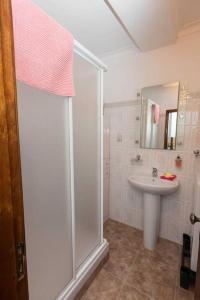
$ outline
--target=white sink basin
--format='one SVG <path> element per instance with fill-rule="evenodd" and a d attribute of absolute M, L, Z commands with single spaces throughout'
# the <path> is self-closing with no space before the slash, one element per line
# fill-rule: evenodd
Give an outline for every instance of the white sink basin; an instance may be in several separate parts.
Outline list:
<path fill-rule="evenodd" d="M 148 193 L 161 195 L 165 195 L 170 194 L 174 192 L 178 189 L 179 185 L 179 184 L 178 180 L 171 181 L 167 180 L 161 179 L 158 177 L 154 178 L 149 176 L 145 176 L 133 175 L 128 178 L 129 181 L 133 186 L 141 191 Z"/>
<path fill-rule="evenodd" d="M 161 197 L 159 196 L 164 196 L 170 194 L 174 192 L 178 189 L 179 185 L 178 180 L 170 181 L 161 179 L 158 177 L 152 178 L 154 177 L 137 175 L 131 175 L 128 179 L 132 186 L 137 189 L 143 192 L 144 210 L 144 246 L 150 250 L 154 250 L 158 238 L 160 227 L 160 207 Z"/>

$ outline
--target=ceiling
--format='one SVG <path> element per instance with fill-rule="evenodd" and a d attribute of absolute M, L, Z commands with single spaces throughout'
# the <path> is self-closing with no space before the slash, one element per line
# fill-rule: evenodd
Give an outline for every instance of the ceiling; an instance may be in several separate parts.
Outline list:
<path fill-rule="evenodd" d="M 179 31 L 190 24 L 200 20 L 200 0 L 83 0 L 32 0 L 37 4 L 41 6 L 46 12 L 54 18 L 62 25 L 72 32 L 75 38 L 97 55 L 102 56 L 130 47 L 132 47 L 136 52 L 141 51 L 146 51 L 175 43 Z"/>
<path fill-rule="evenodd" d="M 131 46 L 132 42 L 106 5 L 103 0 L 32 0 L 41 7 L 50 15 L 54 18 L 62 25 L 72 32 L 72 33 L 77 40 L 97 55 L 103 55 L 107 53 L 113 52 L 117 50 L 126 48 Z"/>
<path fill-rule="evenodd" d="M 125 26 L 141 50 L 146 51 L 168 45 L 176 42 L 177 35 L 180 30 L 192 23 L 200 20 L 200 0 L 134 0 L 105 0 L 105 2 L 109 4 L 122 20 Z"/>

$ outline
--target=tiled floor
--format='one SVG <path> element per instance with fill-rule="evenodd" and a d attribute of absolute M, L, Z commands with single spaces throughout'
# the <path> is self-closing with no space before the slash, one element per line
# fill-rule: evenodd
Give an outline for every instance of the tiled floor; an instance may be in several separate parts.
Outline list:
<path fill-rule="evenodd" d="M 105 225 L 104 236 L 109 241 L 110 247 L 110 255 L 109 259 L 93 281 L 81 299 L 84 300 L 166 300 L 193 300 L 193 293 L 179 288 L 179 272 L 180 248 L 177 244 L 161 239 L 160 240 L 154 253 L 143 248 L 142 232 L 133 228 L 117 222 L 109 220 Z"/>

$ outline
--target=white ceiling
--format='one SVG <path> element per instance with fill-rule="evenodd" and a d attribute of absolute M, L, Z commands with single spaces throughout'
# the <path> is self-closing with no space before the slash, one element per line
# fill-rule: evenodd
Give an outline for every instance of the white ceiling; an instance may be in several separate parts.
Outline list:
<path fill-rule="evenodd" d="M 200 20 L 200 0 L 140 0 L 136 1 L 130 0 L 104 0 L 108 2 L 118 14 L 129 32 L 132 35 L 142 51 L 145 51 L 165 46 L 170 44 L 175 43 L 178 32 L 185 26 L 189 24 Z"/>
<path fill-rule="evenodd" d="M 148 50 L 173 43 L 176 39 L 176 33 L 172 22 L 172 18 L 170 12 L 170 1 L 164 0 L 141 0 L 137 1 L 129 0 L 109 0 L 110 3 L 121 18 L 132 36 L 133 36 L 139 47 L 144 51 Z"/>
<path fill-rule="evenodd" d="M 138 52 L 136 45 L 138 45 L 141 51 L 146 51 L 175 43 L 177 34 L 181 29 L 189 24 L 200 20 L 200 0 L 32 0 L 37 4 L 41 6 L 44 10 L 66 28 L 71 31 L 76 39 L 97 55 L 102 56 L 132 46 L 135 51 Z M 113 8 L 114 12 L 106 5 L 106 1 Z"/>
<path fill-rule="evenodd" d="M 54 18 L 71 32 L 77 40 L 97 55 L 103 55 L 107 53 L 113 52 L 117 50 L 126 48 L 131 46 L 132 42 L 105 4 L 103 0 L 32 0 L 41 7 L 50 15 Z"/>

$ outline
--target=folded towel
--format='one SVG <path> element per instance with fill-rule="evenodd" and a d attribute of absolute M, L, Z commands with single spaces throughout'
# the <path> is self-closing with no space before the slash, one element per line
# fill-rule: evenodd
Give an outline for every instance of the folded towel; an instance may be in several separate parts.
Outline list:
<path fill-rule="evenodd" d="M 162 179 L 168 180 L 172 181 L 175 180 L 177 176 L 175 175 L 165 176 L 167 175 L 163 175 L 159 177 Z"/>
<path fill-rule="evenodd" d="M 13 21 L 14 33 L 15 54 L 16 72 L 16 76 L 18 80 L 37 88 L 62 96 L 74 96 L 73 77 L 73 37 L 70 33 L 30 0 L 12 0 Z"/>

